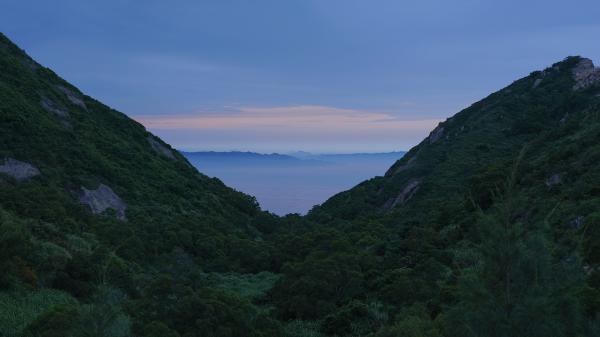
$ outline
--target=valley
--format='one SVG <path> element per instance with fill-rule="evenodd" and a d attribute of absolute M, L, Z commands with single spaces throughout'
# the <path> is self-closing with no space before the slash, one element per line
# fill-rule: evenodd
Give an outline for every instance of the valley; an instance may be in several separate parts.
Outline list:
<path fill-rule="evenodd" d="M 306 153 L 283 155 L 274 154 L 264 155 L 253 153 L 227 152 L 183 152 L 184 156 L 200 171 L 209 176 L 219 178 L 227 185 L 245 193 L 255 196 L 262 209 L 281 216 L 291 213 L 305 214 L 314 206 L 320 204 L 333 195 L 353 187 L 362 181 L 380 175 L 403 155 L 403 152 L 363 154 L 339 154 L 317 155 Z"/>
<path fill-rule="evenodd" d="M 519 79 L 449 117 L 406 154 L 358 155 L 261 155 L 249 153 L 181 153 L 124 114 L 83 93 L 53 71 L 36 62 L 5 36 L 0 34 L 0 268 L 0 335 L 14 337 L 131 337 L 256 337 L 529 336 L 600 336 L 600 144 L 600 70 L 588 59 L 574 55 Z M 280 206 L 263 198 L 268 213 L 261 208 L 255 197 L 238 190 L 257 188 L 242 181 L 290 185 L 291 195 L 273 195 L 284 202 Z M 295 190 L 293 184 L 312 185 L 310 199 Z M 323 202 L 306 213 L 277 216 L 290 210 L 304 213 L 315 200 Z M 348 188 L 324 200 L 328 192 Z M 318 167 L 318 179 L 309 172 Z M 328 187 L 316 194 L 315 186 Z M 354 171 L 346 176 L 345 165 Z"/>

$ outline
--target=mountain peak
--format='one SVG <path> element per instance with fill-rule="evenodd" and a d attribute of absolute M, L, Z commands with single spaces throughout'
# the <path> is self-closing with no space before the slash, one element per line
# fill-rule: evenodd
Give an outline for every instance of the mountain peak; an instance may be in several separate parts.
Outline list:
<path fill-rule="evenodd" d="M 451 195 L 458 199 L 471 192 L 467 187 L 488 169 L 496 175 L 493 166 L 500 162 L 510 162 L 526 144 L 533 142 L 548 143 L 541 134 L 566 134 L 566 125 L 572 127 L 586 116 L 585 111 L 595 108 L 598 91 L 596 86 L 600 81 L 600 71 L 590 59 L 572 55 L 542 71 L 536 71 L 504 88 L 475 103 L 439 124 L 427 137 L 393 165 L 383 177 L 362 183 L 353 189 L 334 196 L 313 212 L 318 213 L 324 211 L 342 218 L 351 219 L 358 215 L 397 212 L 411 213 L 436 198 L 443 199 Z M 548 175 L 539 180 L 543 182 L 557 172 L 544 172 Z M 580 94 L 573 95 L 573 91 L 585 91 Z"/>
<path fill-rule="evenodd" d="M 579 62 L 572 68 L 573 77 L 576 82 L 572 90 L 582 90 L 587 88 L 596 83 L 600 80 L 600 68 L 595 67 L 593 61 L 587 58 L 580 58 Z"/>
<path fill-rule="evenodd" d="M 77 228 L 98 228 L 100 222 L 103 228 L 121 227 L 125 219 L 129 229 L 141 238 L 168 224 L 177 232 L 192 223 L 196 226 L 190 229 L 199 236 L 235 232 L 236 237 L 251 238 L 257 234 L 246 225 L 260 211 L 253 198 L 229 188 L 217 179 L 210 179 L 193 168 L 185 158 L 134 120 L 88 96 L 50 70 L 37 63 L 0 32 L 0 212 L 6 211 L 20 217 L 52 223 L 58 219 L 60 223 L 78 224 Z M 140 243 L 158 255 L 171 252 L 172 247 L 162 246 L 163 251 L 157 251 L 150 239 Z M 185 215 L 186 223 L 173 223 L 172 218 Z M 90 233 L 100 236 L 111 234 L 109 229 L 103 233 Z M 44 200 L 53 200 L 51 208 Z M 196 255 L 190 245 L 188 252 Z M 69 234 L 73 227 L 64 229 Z"/>

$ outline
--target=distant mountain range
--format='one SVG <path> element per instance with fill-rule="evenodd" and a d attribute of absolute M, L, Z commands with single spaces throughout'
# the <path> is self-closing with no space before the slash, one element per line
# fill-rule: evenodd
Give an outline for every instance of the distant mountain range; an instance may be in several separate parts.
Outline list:
<path fill-rule="evenodd" d="M 241 159 L 264 160 L 293 160 L 298 158 L 288 155 L 275 153 L 267 154 L 252 152 L 233 151 L 221 152 L 210 151 L 188 152 L 182 151 L 181 153 L 187 157 L 219 159 Z"/>
<path fill-rule="evenodd" d="M 315 205 L 320 204 L 336 193 L 349 189 L 364 180 L 383 175 L 386 169 L 403 156 L 405 152 L 340 154 L 316 154 L 305 152 L 295 152 L 288 154 L 263 154 L 251 152 L 214 152 L 181 152 L 191 164 L 207 175 L 219 178 L 227 184 L 243 192 L 255 196 L 263 208 L 277 214 L 283 215 L 289 213 L 305 213 Z"/>
<path fill-rule="evenodd" d="M 600 336 L 600 70 L 588 59 L 572 56 L 541 71 L 536 71 L 448 118 L 408 153 L 352 154 L 275 154 L 202 152 L 180 153 L 127 116 L 93 99 L 38 63 L 0 33 L 0 281 L 0 336 L 278 337 L 431 336 Z M 276 216 L 262 210 L 257 202 L 274 214 L 310 212 L 305 216 Z"/>
<path fill-rule="evenodd" d="M 296 153 L 290 154 L 293 156 L 304 159 L 308 159 L 325 161 L 332 162 L 353 162 L 363 160 L 367 160 L 371 161 L 376 160 L 397 160 L 403 156 L 407 152 L 403 151 L 393 151 L 395 152 L 371 153 L 360 153 L 338 154 L 318 154 L 304 153 L 303 151 L 303 156 L 300 156 Z"/>
<path fill-rule="evenodd" d="M 245 164 L 265 164 L 269 163 L 274 164 L 278 163 L 299 165 L 306 164 L 319 164 L 347 162 L 353 162 L 357 160 L 367 160 L 371 161 L 376 160 L 396 160 L 404 155 L 404 151 L 377 153 L 321 154 L 317 154 L 301 151 L 293 152 L 286 154 L 275 153 L 267 154 L 252 152 L 232 151 L 222 152 L 210 151 L 188 152 L 182 151 L 181 153 L 191 162 L 197 164 L 203 164 L 211 165 L 217 163 L 220 165 L 230 162 L 242 162 Z"/>
<path fill-rule="evenodd" d="M 301 159 L 288 155 L 275 153 L 269 154 L 264 154 L 252 152 L 231 151 L 227 152 L 200 151 L 202 152 L 181 152 L 188 160 L 194 164 L 202 164 L 211 165 L 216 164 L 220 165 L 228 163 L 240 163 L 242 162 L 247 165 L 264 164 L 268 163 L 272 164 L 283 163 L 297 162 Z"/>

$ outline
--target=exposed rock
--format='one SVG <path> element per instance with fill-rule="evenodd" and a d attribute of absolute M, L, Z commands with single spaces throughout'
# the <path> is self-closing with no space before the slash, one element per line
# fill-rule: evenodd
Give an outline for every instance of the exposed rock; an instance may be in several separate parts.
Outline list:
<path fill-rule="evenodd" d="M 443 136 L 444 132 L 444 127 L 440 125 L 439 125 L 431 132 L 428 138 L 429 138 L 429 143 L 432 144 L 438 141 Z"/>
<path fill-rule="evenodd" d="M 536 79 L 532 87 L 532 89 L 534 89 L 538 87 L 541 83 L 544 80 L 541 78 L 537 78 L 539 79 Z"/>
<path fill-rule="evenodd" d="M 581 90 L 587 88 L 596 83 L 600 80 L 600 68 L 596 68 L 591 60 L 586 58 L 582 58 L 578 64 L 572 69 L 573 77 L 576 82 L 572 90 Z"/>
<path fill-rule="evenodd" d="M 109 208 L 115 210 L 118 219 L 125 220 L 125 211 L 127 206 L 117 194 L 109 187 L 101 183 L 98 188 L 94 190 L 89 190 L 82 186 L 81 189 L 81 193 L 79 197 L 79 202 L 88 206 L 93 214 L 101 214 Z"/>
<path fill-rule="evenodd" d="M 391 199 L 387 201 L 383 207 L 385 209 L 391 209 L 399 205 L 404 205 L 407 201 L 411 199 L 418 190 L 420 186 L 421 181 L 418 179 L 411 179 L 402 189 L 396 197 Z"/>
<path fill-rule="evenodd" d="M 171 159 L 175 160 L 176 158 L 172 150 L 168 148 L 159 141 L 152 136 L 147 136 L 147 140 L 155 152 L 170 159 Z"/>
<path fill-rule="evenodd" d="M 569 116 L 569 115 L 568 111 L 559 121 L 560 124 L 564 124 L 567 120 Z"/>
<path fill-rule="evenodd" d="M 0 165 L 0 173 L 8 175 L 20 182 L 31 178 L 35 176 L 40 175 L 40 171 L 35 167 L 29 163 L 23 162 L 11 158 L 7 158 L 4 160 L 4 164 Z"/>
<path fill-rule="evenodd" d="M 70 89 L 63 86 L 56 86 L 56 88 L 65 94 L 71 103 L 84 109 L 85 110 L 87 110 L 87 107 L 84 101 L 83 102 L 83 97 L 79 94 L 74 92 Z"/>
<path fill-rule="evenodd" d="M 551 187 L 562 183 L 562 175 L 560 174 L 554 174 L 547 178 L 545 182 L 546 186 Z"/>
<path fill-rule="evenodd" d="M 583 216 L 579 216 L 569 222 L 569 227 L 573 229 L 578 230 L 582 228 L 584 223 L 584 218 Z"/>
<path fill-rule="evenodd" d="M 416 155 L 410 158 L 403 164 L 399 166 L 398 167 L 393 173 L 393 174 L 397 174 L 404 171 L 409 168 L 413 166 L 416 161 Z"/>
<path fill-rule="evenodd" d="M 69 117 L 69 114 L 67 110 L 61 107 L 47 97 L 43 96 L 40 103 L 43 108 L 47 111 L 52 113 L 60 117 L 65 118 Z"/>
<path fill-rule="evenodd" d="M 582 266 L 583 272 L 584 270 L 585 275 L 589 276 L 591 274 L 600 270 L 600 266 L 593 266 L 589 264 L 585 264 Z"/>
<path fill-rule="evenodd" d="M 57 104 L 49 98 L 42 96 L 40 104 L 45 110 L 56 115 L 65 127 L 70 129 L 72 127 L 69 120 L 70 116 L 68 110 L 63 107 Z"/>
<path fill-rule="evenodd" d="M 38 63 L 33 60 L 29 58 L 27 58 L 23 61 L 27 67 L 33 72 L 34 72 L 41 68 L 41 67 Z"/>

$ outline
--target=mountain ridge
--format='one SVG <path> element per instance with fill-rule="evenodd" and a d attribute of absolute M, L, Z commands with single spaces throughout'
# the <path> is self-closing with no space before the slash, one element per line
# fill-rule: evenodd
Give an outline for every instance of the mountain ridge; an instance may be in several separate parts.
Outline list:
<path fill-rule="evenodd" d="M 0 317 L 12 317 L 14 310 L 25 319 L 1 321 L 0 334 L 20 337 L 35 326 L 35 319 L 49 319 L 69 309 L 69 317 L 79 324 L 87 319 L 98 320 L 103 314 L 114 318 L 104 329 L 116 329 L 121 323 L 124 332 L 132 329 L 139 332 L 154 320 L 137 310 L 140 314 L 125 313 L 125 298 L 131 306 L 162 277 L 179 278 L 203 271 L 257 272 L 272 262 L 262 237 L 259 218 L 269 216 L 261 212 L 254 198 L 225 186 L 220 180 L 208 177 L 197 171 L 183 156 L 131 118 L 87 96 L 50 70 L 35 62 L 5 36 L 0 34 L 0 178 L 0 264 L 4 272 L 0 279 Z M 206 293 L 203 301 L 217 304 L 227 300 L 233 306 L 243 306 L 243 301 L 218 293 L 210 295 Z M 32 311 L 27 306 L 27 299 L 38 294 L 47 299 Z M 60 336 L 79 336 L 83 333 L 63 331 Z M 199 296 L 195 287 L 185 297 Z M 115 302 L 109 305 L 101 299 L 111 297 Z M 13 308 L 3 305 L 15 302 Z M 68 329 L 80 329 L 73 325 Z"/>
<path fill-rule="evenodd" d="M 574 56 L 518 80 L 447 119 L 382 175 L 334 196 L 306 216 L 290 215 L 281 218 L 260 210 L 254 198 L 226 187 L 221 181 L 201 174 L 179 153 L 131 119 L 85 95 L 52 72 L 36 63 L 4 36 L 0 35 L 0 248 L 0 334 L 9 336 L 208 337 L 284 337 L 497 336 L 598 336 L 600 332 L 600 136 L 600 91 L 598 71 L 589 60 Z"/>
<path fill-rule="evenodd" d="M 423 141 L 413 148 L 401 159 L 392 166 L 377 184 L 383 184 L 397 180 L 402 180 L 410 171 L 419 172 L 407 181 L 405 187 L 415 184 L 419 185 L 417 189 L 422 187 L 422 179 L 430 173 L 423 172 L 423 165 L 419 165 L 420 157 L 425 156 L 431 156 L 428 151 L 440 157 L 435 149 L 440 144 L 452 141 L 461 142 L 460 150 L 471 148 L 471 157 L 484 156 L 481 152 L 489 151 L 489 148 L 493 142 L 484 142 L 480 140 L 491 137 L 482 134 L 480 139 L 465 138 L 465 134 L 479 132 L 475 128 L 464 123 L 470 119 L 475 121 L 479 120 L 484 123 L 503 123 L 502 119 L 507 120 L 508 111 L 498 111 L 506 108 L 494 106 L 503 96 L 510 97 L 512 90 L 525 89 L 534 100 L 541 90 L 545 89 L 550 77 L 562 77 L 562 81 L 572 83 L 553 89 L 559 91 L 570 85 L 574 93 L 582 88 L 580 83 L 588 83 L 592 85 L 598 79 L 590 80 L 595 77 L 596 71 L 591 60 L 578 57 L 568 57 L 563 61 L 555 64 L 543 71 L 537 71 L 478 102 L 440 123 Z M 533 139 L 532 132 L 544 129 L 543 122 L 547 123 L 548 115 L 541 118 L 528 120 L 524 118 L 532 116 L 515 116 L 508 119 L 511 125 L 506 125 L 501 129 L 497 127 L 489 128 L 498 134 L 496 138 L 506 138 L 507 135 L 521 138 Z M 563 118 L 569 115 L 567 111 L 554 112 L 553 123 L 557 124 Z M 465 165 L 465 170 L 476 166 L 469 158 L 468 166 Z M 571 69 L 575 64 L 582 65 L 581 75 L 575 75 L 580 72 L 579 67 Z M 388 199 L 381 202 L 380 206 L 391 200 L 392 196 L 388 196 Z M 493 117 L 495 121 L 484 121 L 487 116 Z M 399 196 L 403 194 L 404 189 L 398 186 Z M 512 150 L 513 155 L 520 150 L 516 148 Z M 523 119 L 512 122 L 512 118 L 521 118 Z M 566 72 L 560 70 L 561 66 L 567 68 Z M 472 148 L 475 146 L 480 146 L 480 151 Z M 546 83 L 537 81 L 541 79 L 546 79 Z M 486 126 L 480 125 L 479 129 L 486 129 Z M 335 203 L 336 195 L 330 200 Z M 520 104 L 516 98 L 513 104 Z M 490 162 L 498 158 L 489 158 Z M 478 114 L 478 112 L 483 110 L 484 114 Z M 502 146 L 497 141 L 496 146 Z M 553 104 L 565 104 L 557 102 Z M 430 158 L 424 158 L 425 162 Z M 505 142 L 505 146 L 510 145 Z"/>

